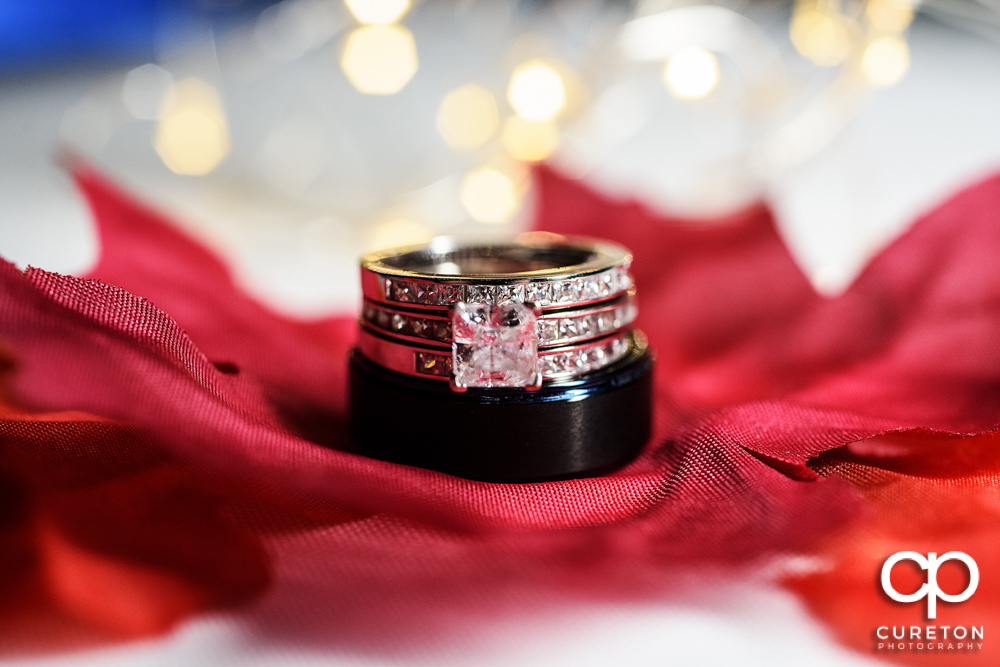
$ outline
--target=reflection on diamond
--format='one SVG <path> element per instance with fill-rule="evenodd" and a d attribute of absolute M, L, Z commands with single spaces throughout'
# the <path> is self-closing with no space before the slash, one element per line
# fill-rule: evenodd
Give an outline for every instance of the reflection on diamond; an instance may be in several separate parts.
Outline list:
<path fill-rule="evenodd" d="M 552 286 L 548 283 L 533 283 L 526 286 L 525 291 L 525 300 L 538 306 L 542 306 L 549 305 L 552 300 Z"/>
<path fill-rule="evenodd" d="M 533 311 L 520 303 L 509 302 L 499 305 L 476 303 L 458 303 L 452 312 L 453 344 L 453 368 L 455 384 L 462 387 L 523 387 L 533 383 L 537 370 L 537 346 L 536 317 Z"/>
<path fill-rule="evenodd" d="M 560 331 L 563 332 L 566 337 L 570 338 L 574 338 L 580 335 L 579 324 L 579 320 L 575 318 L 567 318 L 561 321 Z"/>
<path fill-rule="evenodd" d="M 454 285 L 384 278 L 384 292 L 386 300 L 407 303 L 416 303 L 426 305 L 448 306 L 463 301 L 470 303 L 502 303 L 508 301 L 517 301 L 541 307 L 601 300 L 628 290 L 632 283 L 627 267 L 623 266 L 593 276 L 552 282 L 539 282 L 511 285 Z"/>
<path fill-rule="evenodd" d="M 392 286 L 393 296 L 396 301 L 407 303 L 414 301 L 413 285 L 400 281 L 394 281 Z"/>
<path fill-rule="evenodd" d="M 437 285 L 435 288 L 432 301 L 429 302 L 444 305 L 449 305 L 462 300 L 462 286 L 454 285 Z"/>
<path fill-rule="evenodd" d="M 414 301 L 418 303 L 428 303 L 433 296 L 432 289 L 432 285 L 425 283 L 418 283 L 412 283 L 412 286 Z"/>
<path fill-rule="evenodd" d="M 611 294 L 615 291 L 614 278 L 611 272 L 605 272 L 600 277 L 598 283 L 598 289 L 600 296 L 607 296 Z"/>
<path fill-rule="evenodd" d="M 439 341 L 451 341 L 451 330 L 448 322 L 438 321 L 433 322 L 433 338 Z"/>
<path fill-rule="evenodd" d="M 563 281 L 553 285 L 553 300 L 562 303 L 577 301 L 577 293 L 576 286 L 574 281 Z"/>
<path fill-rule="evenodd" d="M 448 356 L 439 354 L 424 352 L 418 352 L 415 356 L 415 369 L 418 373 L 443 377 L 450 375 L 451 371 L 451 360 Z"/>
<path fill-rule="evenodd" d="M 469 303 L 482 304 L 490 304 L 494 303 L 494 292 L 495 288 L 490 286 L 474 285 L 469 285 L 467 288 L 467 299 Z"/>
<path fill-rule="evenodd" d="M 627 291 L 631 285 L 631 278 L 628 272 L 628 267 L 619 267 L 616 271 L 617 275 L 616 280 L 618 291 Z"/>
<path fill-rule="evenodd" d="M 559 332 L 558 321 L 549 319 L 543 319 L 538 321 L 538 334 L 540 342 L 548 342 L 558 340 L 559 336 Z"/>
<path fill-rule="evenodd" d="M 546 379 L 595 371 L 607 367 L 623 358 L 627 354 L 629 347 L 624 334 L 609 341 L 605 341 L 595 345 L 561 352 L 555 352 L 544 354 L 538 358 L 538 367 Z"/>
<path fill-rule="evenodd" d="M 502 285 L 494 288 L 495 299 L 496 303 L 503 303 L 513 301 L 524 302 L 525 289 L 524 285 Z"/>

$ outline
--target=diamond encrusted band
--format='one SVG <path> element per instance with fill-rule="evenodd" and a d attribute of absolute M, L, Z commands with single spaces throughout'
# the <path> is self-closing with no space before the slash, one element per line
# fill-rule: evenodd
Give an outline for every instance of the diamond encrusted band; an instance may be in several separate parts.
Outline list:
<path fill-rule="evenodd" d="M 544 307 L 576 307 L 616 297 L 628 291 L 632 284 L 626 265 L 596 274 L 568 280 L 527 282 L 509 285 L 469 284 L 440 284 L 412 279 L 407 280 L 387 277 L 381 279 L 380 300 L 390 303 L 438 307 L 446 307 L 459 302 L 471 302 L 497 304 L 509 301 L 528 302 Z"/>
<path fill-rule="evenodd" d="M 365 299 L 371 302 L 408 306 L 416 309 L 445 310 L 458 302 L 499 304 L 510 301 L 533 304 L 543 309 L 575 308 L 616 298 L 630 291 L 632 281 L 628 271 L 631 261 L 631 254 L 620 246 L 605 242 L 535 233 L 522 235 L 514 243 L 500 244 L 463 245 L 453 239 L 439 238 L 422 247 L 371 253 L 362 258 L 362 286 Z"/>
<path fill-rule="evenodd" d="M 372 253 L 361 260 L 361 277 L 364 297 L 357 342 L 350 355 L 350 426 L 359 453 L 385 460 L 424 467 L 471 479 L 499 482 L 526 482 L 603 473 L 625 463 L 639 452 L 650 433 L 653 355 L 642 333 L 632 327 L 638 313 L 628 250 L 612 243 L 535 232 L 508 243 L 463 244 L 453 239 L 435 239 L 426 245 Z M 442 428 L 419 428 L 428 423 Z"/>
<path fill-rule="evenodd" d="M 538 370 L 544 380 L 565 379 L 598 371 L 614 364 L 625 356 L 634 342 L 634 333 L 621 333 L 575 345 L 553 348 L 538 352 Z M 383 367 L 403 374 L 441 380 L 451 380 L 454 374 L 452 354 L 434 349 L 421 349 L 385 338 L 363 329 L 358 338 L 358 349 L 366 358 Z"/>
<path fill-rule="evenodd" d="M 633 298 L 627 295 L 616 301 L 574 311 L 543 314 L 537 321 L 538 348 L 578 342 L 607 334 L 632 324 L 637 312 Z M 452 330 L 450 318 L 445 314 L 429 313 L 425 311 L 413 312 L 369 302 L 364 305 L 362 318 L 364 325 L 396 338 L 414 342 L 446 345 L 450 347 L 452 343 Z"/>

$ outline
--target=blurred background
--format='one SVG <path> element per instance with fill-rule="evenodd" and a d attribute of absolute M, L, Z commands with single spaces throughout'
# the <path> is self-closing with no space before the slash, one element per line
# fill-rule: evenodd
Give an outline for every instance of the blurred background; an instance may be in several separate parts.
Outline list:
<path fill-rule="evenodd" d="M 735 0 L 711 3 L 682 0 L 29 0 L 0 0 L 0 255 L 19 264 L 72 273 L 84 272 L 99 252 L 89 215 L 61 164 L 65 155 L 78 155 L 162 210 L 229 259 L 240 281 L 259 298 L 291 316 L 312 317 L 357 305 L 356 256 L 364 250 L 449 234 L 490 237 L 512 234 L 531 222 L 533 196 L 531 170 L 542 163 L 611 196 L 638 200 L 657 211 L 702 225 L 762 199 L 772 207 L 794 257 L 821 293 L 840 293 L 870 258 L 921 213 L 956 190 L 1000 168 L 1000 0 Z"/>

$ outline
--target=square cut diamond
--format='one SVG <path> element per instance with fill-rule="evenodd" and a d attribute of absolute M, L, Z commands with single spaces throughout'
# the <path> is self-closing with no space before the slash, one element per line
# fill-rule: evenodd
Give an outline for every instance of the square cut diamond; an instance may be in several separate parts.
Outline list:
<path fill-rule="evenodd" d="M 483 285 L 468 285 L 467 290 L 468 302 L 478 304 L 490 304 L 496 302 L 496 298 L 497 288 L 493 286 Z"/>
<path fill-rule="evenodd" d="M 497 305 L 476 303 L 457 303 L 452 311 L 453 349 L 453 382 L 459 387 L 525 387 L 534 384 L 538 368 L 537 343 L 537 319 L 534 311 L 519 302 L 509 302 Z"/>
<path fill-rule="evenodd" d="M 525 301 L 540 307 L 548 305 L 552 302 L 552 285 L 548 283 L 529 283 L 525 288 Z"/>
<path fill-rule="evenodd" d="M 414 302 L 424 304 L 433 303 L 434 294 L 433 293 L 433 285 L 420 282 L 411 283 L 412 294 Z"/>
<path fill-rule="evenodd" d="M 524 302 L 524 298 L 525 290 L 524 285 L 506 285 L 495 287 L 495 303 L 501 304 L 512 301 Z"/>

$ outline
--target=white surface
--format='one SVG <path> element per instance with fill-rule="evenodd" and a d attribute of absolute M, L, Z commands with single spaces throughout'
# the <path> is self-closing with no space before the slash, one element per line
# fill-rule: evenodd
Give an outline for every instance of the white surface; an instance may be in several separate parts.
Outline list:
<path fill-rule="evenodd" d="M 834 294 L 847 286 L 868 260 L 912 222 L 958 190 L 1000 170 L 1000 46 L 926 22 L 919 22 L 911 32 L 912 69 L 899 85 L 875 92 L 864 110 L 823 154 L 784 175 L 771 184 L 770 200 L 791 249 L 818 287 Z"/>
<path fill-rule="evenodd" d="M 547 667 L 559 665 L 578 667 L 618 665 L 659 667 L 670 665 L 793 667 L 862 667 L 883 664 L 837 646 L 789 594 L 766 588 L 718 588 L 713 593 L 737 599 L 708 606 L 578 606 L 542 619 L 529 615 L 521 623 L 513 622 L 494 628 L 498 636 L 473 646 L 445 647 L 438 651 L 422 650 L 413 654 L 374 658 L 300 646 L 269 644 L 232 619 L 209 618 L 188 623 L 167 639 L 121 645 L 114 648 L 46 658 L 4 661 L 7 665 L 83 667 L 99 667 L 179 665 L 218 667 L 244 665 L 300 666 L 327 665 L 367 667 L 408 665 L 434 667 L 489 667 L 508 665 Z"/>
<path fill-rule="evenodd" d="M 328 637 L 320 637 L 314 646 L 308 640 L 286 641 L 252 629 L 277 618 L 280 626 L 321 628 L 324 614 L 342 618 L 354 608 L 365 614 L 366 600 L 342 600 L 340 578 L 359 575 L 329 557 L 326 540 L 304 532 L 271 542 L 277 568 L 274 588 L 240 615 L 217 615 L 189 621 L 167 638 L 143 641 L 70 655 L 9 661 L 5 664 L 27 666 L 106 667 L 177 665 L 220 667 L 231 665 L 393 667 L 407 665 L 432 667 L 567 666 L 578 667 L 616 665 L 660 667 L 667 665 L 794 667 L 863 667 L 882 664 L 837 646 L 794 596 L 762 581 L 734 580 L 721 575 L 677 576 L 670 603 L 600 603 L 562 599 L 519 589 L 516 583 L 501 587 L 499 606 L 524 610 L 519 614 L 490 613 L 475 625 L 475 633 L 437 631 L 438 640 L 431 645 L 348 641 L 354 648 L 340 648 Z M 290 606 L 289 601 L 301 601 L 303 587 L 310 605 Z M 332 626 L 331 634 L 344 633 L 343 621 Z M 331 590 L 317 589 L 317 581 L 327 582 Z M 384 623 L 393 624 L 393 613 L 388 613 Z M 320 529 L 316 532 L 337 532 L 337 527 Z M 458 624 L 470 621 L 463 617 L 452 619 Z"/>

